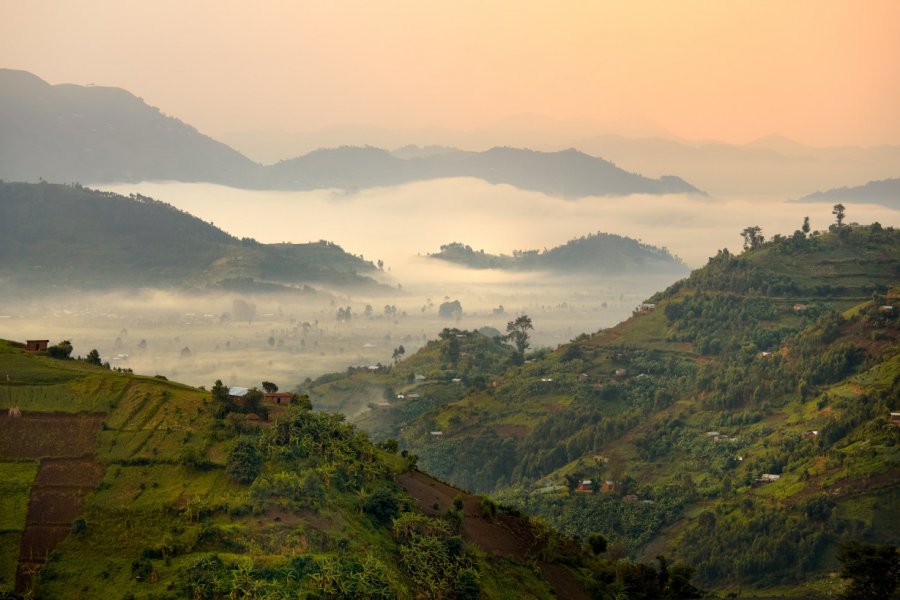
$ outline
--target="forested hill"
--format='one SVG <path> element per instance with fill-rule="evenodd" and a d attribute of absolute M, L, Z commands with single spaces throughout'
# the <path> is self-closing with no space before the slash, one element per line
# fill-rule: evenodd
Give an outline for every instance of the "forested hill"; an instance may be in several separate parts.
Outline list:
<path fill-rule="evenodd" d="M 675 175 L 652 179 L 625 171 L 605 160 L 576 151 L 545 152 L 498 147 L 484 152 L 455 151 L 405 159 L 373 147 L 346 147 L 319 150 L 269 166 L 257 164 L 233 149 L 202 134 L 190 126 L 159 111 L 125 90 L 98 86 L 52 85 L 27 72 L 0 68 L 0 177 L 7 180 L 97 183 L 160 180 L 216 183 L 252 189 L 286 189 L 305 190 L 327 188 L 357 189 L 450 177 L 472 177 L 564 197 L 600 195 L 703 193 Z"/>
<path fill-rule="evenodd" d="M 251 239 L 237 239 L 212 225 L 162 202 L 142 196 L 127 197 L 77 186 L 0 182 L 0 274 L 8 283 L 24 285 L 60 285 L 84 289 L 135 285 L 164 287 L 238 285 L 251 290 L 255 282 L 295 285 L 307 283 L 342 286 L 376 284 L 367 274 L 375 273 L 374 265 L 344 251 L 334 243 L 323 241 L 305 244 L 261 244 Z"/>
<path fill-rule="evenodd" d="M 863 185 L 858 186 L 837 188 L 813 193 L 796 200 L 796 202 L 839 202 L 880 204 L 895 209 L 900 209 L 900 178 L 894 178 L 875 181 L 871 181 Z"/>
<path fill-rule="evenodd" d="M 449 331 L 417 354 L 393 366 L 389 374 L 349 382 L 360 394 L 366 386 L 383 389 L 386 400 L 358 422 L 378 438 L 396 437 L 402 447 L 419 454 L 422 466 L 440 477 L 473 490 L 498 494 L 503 500 L 544 517 L 567 533 L 601 532 L 619 552 L 647 558 L 666 551 L 696 566 L 701 582 L 723 592 L 754 589 L 802 592 L 818 597 L 834 591 L 838 546 L 847 540 L 897 544 L 900 525 L 894 517 L 900 505 L 900 427 L 891 424 L 891 412 L 900 412 L 900 234 L 890 227 L 841 225 L 827 231 L 757 240 L 740 256 L 722 251 L 705 266 L 636 309 L 633 317 L 611 329 L 584 335 L 552 351 L 538 350 L 522 357 L 498 336 L 491 346 L 476 333 Z M 312 387 L 323 403 L 330 388 L 347 389 L 348 383 L 331 379 Z"/>
<path fill-rule="evenodd" d="M 481 250 L 475 251 L 470 246 L 457 242 L 442 245 L 439 253 L 428 254 L 432 258 L 448 261 L 470 268 L 480 269 L 491 268 L 528 271 L 546 271 L 560 274 L 611 275 L 630 273 L 662 273 L 685 274 L 689 271 L 685 264 L 666 249 L 642 243 L 634 239 L 613 234 L 599 232 L 571 240 L 563 245 L 547 250 L 518 250 L 509 255 L 492 255 Z"/>

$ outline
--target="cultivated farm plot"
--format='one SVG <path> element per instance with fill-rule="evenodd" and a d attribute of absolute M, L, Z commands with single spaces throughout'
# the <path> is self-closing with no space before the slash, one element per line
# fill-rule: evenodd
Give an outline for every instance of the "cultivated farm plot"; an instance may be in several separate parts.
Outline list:
<path fill-rule="evenodd" d="M 91 374 L 73 378 L 63 383 L 50 383 L 39 385 L 12 385 L 7 387 L 6 393 L 0 393 L 0 407 L 6 408 L 17 405 L 21 410 L 33 412 L 88 413 L 106 412 L 111 409 L 127 384 L 127 380 L 123 376 L 121 379 Z"/>
<path fill-rule="evenodd" d="M 25 526 L 31 488 L 38 471 L 38 463 L 33 461 L 28 462 L 0 463 L 0 591 L 13 589 L 22 536 Z"/>
<path fill-rule="evenodd" d="M 202 501 L 208 498 L 221 502 L 227 499 L 233 486 L 229 481 L 223 470 L 215 468 L 205 471 L 194 471 L 188 474 L 183 466 L 166 464 L 154 464 L 139 466 L 114 466 L 109 469 L 93 501 L 93 506 L 100 509 L 106 508 L 118 510 L 127 505 L 133 509 L 159 509 L 184 504 L 192 500 Z"/>
<path fill-rule="evenodd" d="M 0 460 L 38 459 L 48 457 L 80 457 L 94 454 L 102 415 L 83 414 L 79 415 L 35 413 L 25 413 L 19 418 L 10 418 L 4 411 L 0 416 Z"/>

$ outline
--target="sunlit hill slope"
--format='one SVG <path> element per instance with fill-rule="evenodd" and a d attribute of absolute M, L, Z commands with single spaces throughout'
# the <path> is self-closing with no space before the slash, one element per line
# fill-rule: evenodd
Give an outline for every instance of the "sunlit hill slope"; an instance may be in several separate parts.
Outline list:
<path fill-rule="evenodd" d="M 441 477 L 478 492 L 488 492 L 547 519 L 571 535 L 603 532 L 620 552 L 649 557 L 665 550 L 696 566 L 701 582 L 725 590 L 756 588 L 801 590 L 830 585 L 838 543 L 849 538 L 894 544 L 900 535 L 895 515 L 900 503 L 900 427 L 891 422 L 891 412 L 900 411 L 900 300 L 900 232 L 887 228 L 841 224 L 826 232 L 747 240 L 752 247 L 738 256 L 722 251 L 705 266 L 637 308 L 633 317 L 611 329 L 583 335 L 555 350 L 537 349 L 519 366 L 509 343 L 470 332 L 445 331 L 441 339 L 384 373 L 322 379 L 310 388 L 317 403 L 332 398 L 327 386 L 381 391 L 384 399 L 358 422 L 379 439 L 391 436 L 420 456 L 420 465 Z"/>

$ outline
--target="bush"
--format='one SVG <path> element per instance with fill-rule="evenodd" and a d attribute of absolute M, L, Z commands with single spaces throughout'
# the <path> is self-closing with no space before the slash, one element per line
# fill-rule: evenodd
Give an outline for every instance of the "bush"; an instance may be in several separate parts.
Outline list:
<path fill-rule="evenodd" d="M 226 465 L 226 473 L 234 480 L 239 483 L 246 484 L 252 483 L 260 473 L 263 461 L 263 458 L 253 442 L 246 439 L 238 440 L 238 442 L 229 455 Z"/>

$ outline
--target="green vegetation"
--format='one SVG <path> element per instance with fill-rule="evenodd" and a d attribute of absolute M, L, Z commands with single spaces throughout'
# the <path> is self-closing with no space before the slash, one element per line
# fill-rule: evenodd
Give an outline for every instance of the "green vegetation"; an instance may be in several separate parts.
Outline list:
<path fill-rule="evenodd" d="M 900 429 L 889 422 L 889 413 L 900 411 L 900 308 L 896 274 L 900 272 L 900 232 L 887 227 L 848 225 L 845 218 L 828 232 L 798 232 L 765 240 L 761 229 L 745 229 L 748 248 L 741 256 L 722 251 L 703 268 L 650 299 L 629 320 L 612 329 L 581 336 L 555 350 L 531 353 L 522 364 L 508 360 L 496 363 L 491 385 L 459 394 L 430 397 L 411 414 L 404 403 L 363 416 L 357 421 L 377 439 L 393 438 L 427 470 L 437 476 L 542 517 L 565 533 L 586 540 L 597 533 L 609 542 L 609 552 L 648 560 L 663 552 L 694 566 L 700 582 L 724 591 L 821 589 L 838 570 L 838 546 L 847 539 L 890 545 L 900 538 L 900 530 L 890 517 L 899 509 L 896 482 L 900 472 Z M 400 386 L 403 372 L 435 370 L 449 351 L 450 339 L 439 339 L 432 347 L 397 363 L 383 387 Z"/>
<path fill-rule="evenodd" d="M 77 589 L 80 597 L 191 598 L 416 598 L 551 598 L 553 588 L 587 598 L 585 589 L 627 584 L 629 569 L 618 569 L 576 541 L 495 502 L 454 490 L 446 500 L 448 511 L 423 514 L 417 507 L 431 501 L 428 493 L 397 483 L 416 459 L 390 442 L 376 445 L 340 415 L 313 411 L 306 397 L 278 408 L 269 422 L 245 410 L 246 398 L 223 405 L 223 386 L 215 384 L 209 392 L 160 379 L 113 371 L 86 361 L 53 359 L 44 353 L 26 353 L 13 342 L 0 341 L 0 367 L 17 372 L 4 401 L 25 411 L 0 418 L 0 514 L 0 593 L 12 592 L 19 552 L 39 568 L 31 593 L 38 598 L 65 597 Z M 484 376 L 467 352 L 479 353 L 499 364 L 513 352 L 505 343 L 474 333 L 447 330 L 431 348 L 436 354 L 449 339 L 458 340 L 460 356 L 439 356 L 446 373 Z M 43 523 L 65 528 L 66 539 L 42 542 Z M 495 530 L 509 539 L 493 550 Z M 405 473 L 416 480 L 439 484 L 423 475 Z M 71 494 L 65 503 L 57 505 L 57 493 Z M 467 386 L 449 380 L 447 388 Z M 73 487 L 81 493 L 58 492 Z"/>
<path fill-rule="evenodd" d="M 24 530 L 30 489 L 38 471 L 38 462 L 0 462 L 0 590 L 11 589 L 14 584 L 22 534 Z"/>
<path fill-rule="evenodd" d="M 561 274 L 570 273 L 597 275 L 608 275 L 639 272 L 644 273 L 687 273 L 687 266 L 665 248 L 659 248 L 619 235 L 598 232 L 572 240 L 561 246 L 546 250 L 516 250 L 510 255 L 491 255 L 481 250 L 475 251 L 470 246 L 457 242 L 442 245 L 439 252 L 428 256 L 477 269 L 499 269 L 533 271 L 550 271 Z"/>

